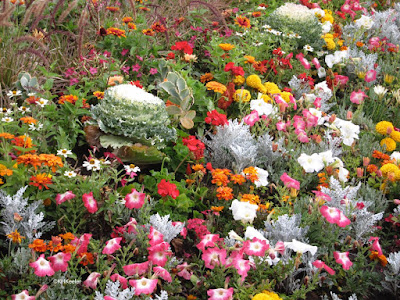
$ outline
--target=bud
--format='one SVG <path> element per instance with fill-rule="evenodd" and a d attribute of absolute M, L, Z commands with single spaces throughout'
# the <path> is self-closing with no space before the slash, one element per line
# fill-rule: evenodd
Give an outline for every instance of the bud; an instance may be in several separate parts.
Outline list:
<path fill-rule="evenodd" d="M 23 217 L 18 214 L 19 213 L 14 213 L 14 220 L 17 222 L 19 222 L 23 220 Z"/>
<path fill-rule="evenodd" d="M 278 144 L 277 144 L 273 142 L 272 144 L 272 148 L 273 152 L 276 152 L 278 149 Z"/>
<path fill-rule="evenodd" d="M 333 175 L 333 170 L 332 166 L 327 166 L 326 169 L 326 171 L 329 176 Z"/>
<path fill-rule="evenodd" d="M 352 111 L 347 111 L 347 115 L 346 116 L 347 120 L 351 120 L 353 116 L 353 115 Z"/>
<path fill-rule="evenodd" d="M 398 199 L 394 199 L 394 202 L 396 205 L 400 205 L 400 200 Z"/>
<path fill-rule="evenodd" d="M 370 158 L 368 157 L 363 157 L 363 166 L 366 167 L 368 166 L 370 162 Z"/>
<path fill-rule="evenodd" d="M 336 117 L 335 113 L 334 115 L 333 113 L 329 118 L 329 122 L 332 123 L 335 121 Z"/>
<path fill-rule="evenodd" d="M 45 284 L 42 286 L 41 287 L 35 296 L 35 299 L 39 299 L 39 296 L 48 289 L 48 285 L 46 284 Z"/>
<path fill-rule="evenodd" d="M 307 277 L 306 275 L 304 278 L 304 283 L 306 287 L 308 287 L 309 279 L 308 275 Z"/>
<path fill-rule="evenodd" d="M 363 168 L 357 168 L 357 176 L 358 178 L 362 178 L 363 176 L 363 172 L 364 172 Z"/>
<path fill-rule="evenodd" d="M 345 240 L 345 244 L 350 244 L 352 239 L 350 236 L 347 236 Z"/>
<path fill-rule="evenodd" d="M 376 173 L 376 174 L 378 177 L 382 177 L 382 173 L 381 170 L 377 170 Z"/>

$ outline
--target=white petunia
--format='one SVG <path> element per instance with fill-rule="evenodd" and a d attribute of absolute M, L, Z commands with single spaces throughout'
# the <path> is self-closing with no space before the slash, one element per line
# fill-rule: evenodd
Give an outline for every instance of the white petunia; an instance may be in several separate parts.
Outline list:
<path fill-rule="evenodd" d="M 380 97 L 384 96 L 387 92 L 388 90 L 384 87 L 380 85 L 378 85 L 373 88 L 375 94 L 376 94 Z"/>
<path fill-rule="evenodd" d="M 330 150 L 323 152 L 319 153 L 319 155 L 321 158 L 324 164 L 327 165 L 331 164 L 334 160 L 332 156 L 333 154 L 331 150 Z"/>
<path fill-rule="evenodd" d="M 239 241 L 243 241 L 243 238 L 238 235 L 235 231 L 231 230 L 229 233 L 229 238 Z"/>
<path fill-rule="evenodd" d="M 318 172 L 324 168 L 324 164 L 322 158 L 316 153 L 315 153 L 310 156 L 304 153 L 302 153 L 300 157 L 297 160 L 299 163 L 303 168 L 306 173 L 309 173 Z"/>
<path fill-rule="evenodd" d="M 232 202 L 230 209 L 231 211 L 232 209 L 233 216 L 235 221 L 241 221 L 244 223 L 249 223 L 251 224 L 256 216 L 257 208 L 258 210 L 258 205 L 252 204 L 248 202 L 242 202 L 236 199 Z"/>
<path fill-rule="evenodd" d="M 305 243 L 300 242 L 294 239 L 292 239 L 292 242 L 284 242 L 285 248 L 288 248 L 298 253 L 302 253 L 309 252 L 313 255 L 315 255 L 318 249 L 318 247 L 317 246 L 313 246 Z"/>
<path fill-rule="evenodd" d="M 348 180 L 349 171 L 346 169 L 342 167 L 339 167 L 338 177 L 341 182 L 347 182 Z"/>
<path fill-rule="evenodd" d="M 261 240 L 265 240 L 269 245 L 269 243 L 268 239 L 265 238 L 261 232 L 257 230 L 252 226 L 247 226 L 244 237 L 247 239 L 251 240 L 255 237 Z"/>
<path fill-rule="evenodd" d="M 257 180 L 254 182 L 256 186 L 256 187 L 267 186 L 269 182 L 268 181 L 269 172 L 265 170 L 257 167 L 255 167 L 257 174 L 258 180 Z"/>
<path fill-rule="evenodd" d="M 354 21 L 357 27 L 362 28 L 368 29 L 366 30 L 371 29 L 374 24 L 374 23 L 371 17 L 365 16 L 367 15 L 362 15 L 360 18 Z"/>
<path fill-rule="evenodd" d="M 398 163 L 400 162 L 400 152 L 396 151 L 395 151 L 390 155 L 390 159 L 393 160 L 395 160 L 397 164 Z"/>

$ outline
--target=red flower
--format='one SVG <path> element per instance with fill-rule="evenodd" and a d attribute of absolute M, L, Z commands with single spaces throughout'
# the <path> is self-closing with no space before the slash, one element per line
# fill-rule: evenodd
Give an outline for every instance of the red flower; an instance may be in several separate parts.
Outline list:
<path fill-rule="evenodd" d="M 235 66 L 233 62 L 228 62 L 230 63 L 227 63 L 224 69 L 225 72 L 231 71 L 231 74 L 235 76 L 242 75 L 240 76 L 244 76 L 244 72 L 245 73 L 242 67 L 238 66 Z"/>
<path fill-rule="evenodd" d="M 171 50 L 175 50 L 182 51 L 187 54 L 193 54 L 193 48 L 189 45 L 187 41 L 183 41 L 181 42 L 176 42 L 171 48 Z"/>
<path fill-rule="evenodd" d="M 215 126 L 228 124 L 227 118 L 226 115 L 218 113 L 218 111 L 216 110 L 212 110 L 214 111 L 207 112 L 207 117 L 205 118 L 205 122 L 208 124 L 217 125 Z"/>
<path fill-rule="evenodd" d="M 157 186 L 159 195 L 160 195 L 163 197 L 168 196 L 168 195 L 175 199 L 179 196 L 179 191 L 176 186 L 175 184 L 169 182 L 164 179 L 162 179 L 160 183 Z"/>
<path fill-rule="evenodd" d="M 167 60 L 174 59 L 175 59 L 175 54 L 173 52 L 169 52 L 166 58 Z"/>
<path fill-rule="evenodd" d="M 199 140 L 197 140 L 195 136 L 190 136 L 186 138 L 182 138 L 183 144 L 187 146 L 192 153 L 194 154 L 195 160 L 199 160 L 204 157 L 204 151 L 205 147 L 204 143 Z"/>

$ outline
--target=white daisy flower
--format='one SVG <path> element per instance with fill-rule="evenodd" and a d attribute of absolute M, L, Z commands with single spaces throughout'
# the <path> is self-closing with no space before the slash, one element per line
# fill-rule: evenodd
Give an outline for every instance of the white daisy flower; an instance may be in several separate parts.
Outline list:
<path fill-rule="evenodd" d="M 65 158 L 69 155 L 72 155 L 72 151 L 67 149 L 59 149 L 61 150 L 57 150 L 57 155 L 60 156 L 64 156 Z"/>
<path fill-rule="evenodd" d="M 12 110 L 8 108 L 2 107 L 4 108 L 0 108 L 0 113 L 1 111 L 4 115 L 8 115 L 12 113 Z"/>
<path fill-rule="evenodd" d="M 65 171 L 64 174 L 64 176 L 69 177 L 67 178 L 72 178 L 77 176 L 77 173 L 73 171 Z"/>
<path fill-rule="evenodd" d="M 2 122 L 7 122 L 8 123 L 14 121 L 14 119 L 10 117 L 6 116 L 7 117 L 3 117 L 2 120 L 1 118 Z"/>
<path fill-rule="evenodd" d="M 309 52 L 313 52 L 314 49 L 309 45 L 308 44 L 303 47 L 304 50 Z"/>
<path fill-rule="evenodd" d="M 15 91 L 11 91 L 7 92 L 7 96 L 10 98 L 11 98 L 22 95 L 22 91 L 18 90 L 13 90 Z"/>
<path fill-rule="evenodd" d="M 18 108 L 18 112 L 19 110 L 22 114 L 26 114 L 25 113 L 30 111 L 30 108 L 23 106 L 22 106 Z"/>
<path fill-rule="evenodd" d="M 48 104 L 49 100 L 41 98 L 39 100 L 35 102 L 36 104 L 43 108 L 44 106 Z"/>
<path fill-rule="evenodd" d="M 84 161 L 82 166 L 86 168 L 89 172 L 91 170 L 95 171 L 100 170 L 100 161 L 96 159 L 93 158 L 88 161 Z"/>

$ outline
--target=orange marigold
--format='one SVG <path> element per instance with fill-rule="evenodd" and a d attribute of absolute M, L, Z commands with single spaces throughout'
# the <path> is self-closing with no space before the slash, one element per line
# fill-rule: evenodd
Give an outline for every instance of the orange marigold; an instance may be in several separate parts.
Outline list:
<path fill-rule="evenodd" d="M 48 185 L 53 183 L 51 179 L 51 175 L 49 174 L 44 173 L 40 173 L 35 176 L 31 176 L 29 185 L 32 185 L 38 187 L 40 191 L 44 186 L 45 189 L 49 189 Z"/>
<path fill-rule="evenodd" d="M 367 172 L 372 173 L 376 173 L 378 169 L 378 168 L 375 164 L 371 164 L 367 166 Z"/>
<path fill-rule="evenodd" d="M 226 92 L 227 88 L 226 86 L 218 82 L 214 81 L 211 81 L 207 83 L 206 86 L 208 90 L 212 90 L 217 93 L 224 94 Z"/>
<path fill-rule="evenodd" d="M 120 8 L 119 7 L 107 6 L 106 9 L 112 12 L 116 12 L 120 10 Z"/>
<path fill-rule="evenodd" d="M 373 157 L 379 159 L 386 160 L 390 160 L 390 156 L 377 150 L 374 150 L 372 156 Z"/>
<path fill-rule="evenodd" d="M 254 11 L 256 12 L 252 12 L 252 16 L 255 17 L 260 17 L 261 16 L 261 12 L 259 11 Z"/>
<path fill-rule="evenodd" d="M 132 22 L 130 22 L 126 25 L 128 25 L 128 28 L 132 30 L 136 30 L 137 29 L 136 25 Z"/>
<path fill-rule="evenodd" d="M 226 201 L 234 199 L 233 198 L 233 193 L 232 195 L 233 190 L 231 188 L 224 186 L 225 187 L 221 187 L 217 188 L 217 192 L 216 197 L 220 200 L 226 200 Z"/>
<path fill-rule="evenodd" d="M 65 245 L 64 244 L 63 251 L 65 253 L 71 253 L 75 252 L 76 246 L 69 244 Z"/>
<path fill-rule="evenodd" d="M 20 119 L 23 123 L 32 124 L 36 124 L 37 122 L 37 120 L 32 117 L 26 116 L 28 117 L 21 117 Z"/>
<path fill-rule="evenodd" d="M 257 204 L 257 206 L 260 202 L 260 199 L 258 195 L 250 194 L 243 194 L 240 200 L 240 201 L 244 202 L 248 202 L 252 204 Z"/>
<path fill-rule="evenodd" d="M 228 175 L 230 175 L 230 171 L 227 169 L 214 169 L 212 172 L 212 178 L 213 178 L 211 182 L 214 184 L 216 184 L 218 186 L 226 186 L 229 182 Z"/>
<path fill-rule="evenodd" d="M 35 239 L 30 245 L 29 243 L 29 248 L 30 248 L 37 252 L 45 252 L 47 250 L 47 246 L 45 242 L 41 239 Z"/>
<path fill-rule="evenodd" d="M 23 154 L 25 155 L 20 155 L 17 159 L 17 164 L 25 164 L 26 166 L 30 165 L 34 167 L 36 171 L 36 169 L 41 166 L 42 162 L 42 161 L 38 155 L 34 154 Z"/>
<path fill-rule="evenodd" d="M 0 137 L 4 138 L 5 139 L 13 139 L 15 136 L 14 135 L 9 133 L 3 132 L 4 133 L 0 133 Z"/>
<path fill-rule="evenodd" d="M 202 164 L 195 164 L 197 165 L 193 165 L 192 168 L 195 172 L 200 171 L 204 173 L 206 173 L 206 170 Z"/>
<path fill-rule="evenodd" d="M 385 267 L 386 266 L 388 262 L 387 263 L 387 259 L 384 254 L 380 255 L 379 256 L 378 251 L 371 251 L 371 254 L 369 256 L 371 260 L 378 260 L 383 267 Z"/>
<path fill-rule="evenodd" d="M 254 183 L 254 182 L 258 180 L 258 175 L 257 171 L 254 167 L 250 166 L 252 167 L 245 168 L 243 171 L 247 179 Z"/>
<path fill-rule="evenodd" d="M 250 20 L 248 18 L 241 16 L 240 16 L 235 19 L 235 24 L 239 25 L 239 27 L 245 28 L 249 28 L 251 27 Z"/>
<path fill-rule="evenodd" d="M 79 259 L 80 257 L 81 259 L 79 263 L 85 266 L 89 264 L 93 264 L 94 262 L 94 257 L 92 253 L 86 252 L 82 252 L 84 253 L 78 254 Z"/>
<path fill-rule="evenodd" d="M 203 83 L 210 81 L 213 79 L 214 79 L 214 77 L 212 73 L 206 73 L 200 77 L 200 81 Z"/>
<path fill-rule="evenodd" d="M 222 43 L 218 45 L 221 49 L 225 51 L 229 51 L 235 48 L 235 46 L 231 44 L 227 43 Z"/>
<path fill-rule="evenodd" d="M 58 166 L 60 168 L 64 166 L 61 158 L 53 154 L 40 154 L 39 157 L 43 164 L 47 166 L 52 168 L 52 172 L 55 172 Z"/>
<path fill-rule="evenodd" d="M 119 37 L 117 38 L 126 37 L 125 32 L 125 30 L 113 27 L 111 27 L 106 30 L 108 36 L 109 35 L 113 35 Z"/>
<path fill-rule="evenodd" d="M 230 176 L 230 180 L 235 184 L 241 185 L 246 182 L 246 180 L 244 176 L 240 174 L 234 174 Z"/>
<path fill-rule="evenodd" d="M 104 97 L 104 92 L 99 91 L 95 91 L 94 93 L 93 91 L 93 95 L 99 100 L 103 99 Z"/>
<path fill-rule="evenodd" d="M 25 135 L 21 136 L 17 136 L 12 139 L 11 142 L 13 144 L 16 146 L 26 148 L 31 148 L 34 146 L 32 142 L 32 139 L 28 136 Z M 21 151 L 17 150 L 16 151 L 17 155 L 21 154 Z M 35 150 L 30 150 L 32 151 L 27 151 L 33 153 L 37 151 Z"/>
<path fill-rule="evenodd" d="M 5 165 L 1 164 L 0 165 L 0 176 L 11 176 L 13 173 L 13 171 L 7 168 Z"/>
<path fill-rule="evenodd" d="M 75 238 L 75 236 L 70 232 L 68 232 L 64 234 L 59 234 L 60 237 L 65 240 L 74 240 Z"/>
<path fill-rule="evenodd" d="M 78 100 L 78 97 L 74 95 L 64 95 L 60 97 L 58 101 L 59 104 L 65 104 L 63 103 L 68 102 L 74 105 L 75 105 Z M 82 102 L 82 107 L 85 108 L 90 108 L 90 105 L 86 103 L 86 99 L 83 99 Z"/>
<path fill-rule="evenodd" d="M 253 64 L 256 63 L 255 57 L 249 55 L 245 55 L 244 58 L 246 59 L 245 63 Z"/>
<path fill-rule="evenodd" d="M 63 250 L 63 246 L 62 244 L 58 244 L 56 245 L 52 242 L 54 241 L 49 241 L 48 245 L 47 246 L 47 250 L 54 252 L 62 251 Z"/>

